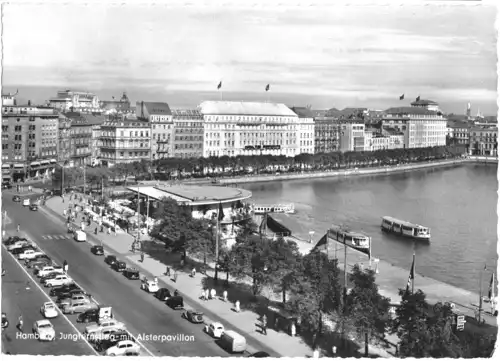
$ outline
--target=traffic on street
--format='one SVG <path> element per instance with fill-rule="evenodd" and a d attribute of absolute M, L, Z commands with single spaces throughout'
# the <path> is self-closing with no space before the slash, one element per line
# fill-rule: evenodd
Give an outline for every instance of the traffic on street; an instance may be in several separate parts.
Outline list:
<path fill-rule="evenodd" d="M 9 353 L 20 354 L 32 349 L 28 354 L 55 355 L 122 355 L 214 357 L 234 356 L 218 344 L 217 339 L 207 333 L 202 325 L 187 320 L 183 315 L 185 310 L 181 307 L 169 307 L 166 302 L 156 298 L 153 293 L 141 288 L 141 280 L 125 277 L 124 273 L 116 271 L 104 261 L 107 256 L 92 249 L 87 242 L 77 242 L 67 237 L 67 229 L 61 224 L 51 221 L 42 213 L 31 210 L 13 197 L 13 192 L 3 191 L 3 208 L 12 222 L 4 227 L 6 233 L 3 242 L 2 252 L 6 273 L 3 277 L 2 292 L 2 307 L 10 324 L 3 332 L 3 338 L 8 341 Z M 16 339 L 16 324 L 21 313 L 24 320 L 24 331 L 26 340 Z M 54 341 L 43 342 L 31 335 L 48 333 L 51 339 L 49 328 L 54 328 Z M 57 316 L 52 318 L 44 317 L 46 306 L 48 314 L 56 312 Z M 48 234 L 62 237 L 41 237 Z M 33 323 L 45 320 L 49 322 Z"/>

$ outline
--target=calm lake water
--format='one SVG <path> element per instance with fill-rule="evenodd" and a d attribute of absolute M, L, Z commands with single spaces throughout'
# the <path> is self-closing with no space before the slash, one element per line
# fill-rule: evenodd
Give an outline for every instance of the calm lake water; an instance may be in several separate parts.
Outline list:
<path fill-rule="evenodd" d="M 483 290 L 487 289 L 491 275 L 497 266 L 497 165 L 468 164 L 449 168 L 438 168 L 391 175 L 365 176 L 349 178 L 331 178 L 251 184 L 244 184 L 243 188 L 253 191 L 253 202 L 262 204 L 279 203 L 294 203 L 297 212 L 294 216 L 305 235 L 310 230 L 315 231 L 314 240 L 318 240 L 331 223 L 346 225 L 353 230 L 361 231 L 372 237 L 372 252 L 374 257 L 386 260 L 405 269 L 410 268 L 414 246 L 411 240 L 383 233 L 380 229 L 381 217 L 387 215 L 431 227 L 432 240 L 429 244 L 415 244 L 416 272 L 426 276 L 478 293 L 480 274 L 486 262 L 488 271 L 483 274 Z"/>

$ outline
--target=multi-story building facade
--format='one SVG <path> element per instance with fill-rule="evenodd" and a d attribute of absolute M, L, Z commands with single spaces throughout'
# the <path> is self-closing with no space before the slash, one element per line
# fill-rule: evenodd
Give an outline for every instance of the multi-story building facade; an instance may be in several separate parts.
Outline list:
<path fill-rule="evenodd" d="M 299 142 L 299 154 L 314 154 L 315 145 L 314 115 L 311 110 L 305 107 L 292 107 L 291 110 L 298 116 L 299 120 L 298 132 Z"/>
<path fill-rule="evenodd" d="M 283 104 L 272 103 L 215 101 L 205 101 L 200 104 L 200 110 L 204 118 L 204 138 L 203 157 L 213 156 L 218 157 L 224 156 L 251 155 L 283 155 L 290 157 L 300 154 L 300 124 L 299 117 L 290 109 Z"/>
<path fill-rule="evenodd" d="M 365 147 L 365 141 L 364 139 L 365 125 L 362 119 L 353 119 L 348 121 L 345 120 L 341 122 L 339 131 L 340 147 L 340 152 L 357 151 L 364 151 Z"/>
<path fill-rule="evenodd" d="M 70 137 L 70 154 L 71 164 L 75 166 L 91 165 L 91 157 L 92 153 L 91 149 L 92 145 L 92 124 L 81 114 L 77 112 L 68 112 L 63 115 L 70 120 L 71 127 L 69 131 Z"/>
<path fill-rule="evenodd" d="M 53 109 L 48 107 L 35 106 L 29 105 L 3 105 L 2 110 L 2 179 L 15 181 L 22 180 L 33 177 L 46 176 L 54 169 L 57 156 L 58 122 L 58 115 Z"/>
<path fill-rule="evenodd" d="M 204 123 L 203 116 L 198 110 L 186 109 L 171 109 L 174 127 L 173 140 L 173 157 L 178 158 L 198 158 L 203 157 L 203 136 L 204 132 L 203 121 Z"/>
<path fill-rule="evenodd" d="M 337 118 L 331 117 L 322 116 L 318 116 L 314 118 L 314 145 L 316 154 L 321 153 L 329 153 L 333 152 L 338 151 L 339 147 L 339 134 L 340 124 Z"/>
<path fill-rule="evenodd" d="M 56 97 L 49 99 L 49 106 L 56 109 L 67 112 L 68 111 L 92 112 L 96 112 L 100 111 L 100 106 L 98 97 L 94 94 L 89 92 L 76 91 L 68 90 L 58 91 Z"/>
<path fill-rule="evenodd" d="M 477 126 L 470 128 L 470 146 L 469 151 L 471 155 L 490 156 L 498 156 L 498 127 L 494 126 L 483 126 L 475 127 Z"/>
<path fill-rule="evenodd" d="M 431 111 L 438 112 L 440 111 L 438 103 L 434 101 L 430 100 L 423 99 L 419 99 L 411 103 L 411 106 Z"/>
<path fill-rule="evenodd" d="M 461 144 L 469 146 L 471 125 L 466 122 L 447 122 L 447 134 L 451 144 Z"/>
<path fill-rule="evenodd" d="M 421 107 L 400 107 L 388 109 L 382 121 L 382 126 L 396 129 L 404 134 L 404 140 L 405 148 L 417 148 L 438 146 L 442 146 L 446 145 L 446 139 L 447 129 L 446 125 L 447 121 L 440 112 L 425 109 Z"/>
<path fill-rule="evenodd" d="M 121 119 L 117 120 L 107 120 L 101 125 L 100 136 L 100 144 L 101 150 L 100 154 L 101 160 L 101 164 L 105 166 L 113 166 L 120 163 L 129 163 L 142 160 L 150 160 L 151 156 L 151 131 L 149 122 L 142 120 L 132 120 Z"/>
<path fill-rule="evenodd" d="M 15 97 L 17 96 L 18 92 L 17 90 L 16 93 L 12 94 L 13 93 L 8 93 L 2 94 L 2 106 L 13 106 L 17 105 L 16 99 Z"/>
<path fill-rule="evenodd" d="M 59 135 L 58 139 L 57 156 L 57 161 L 61 164 L 72 166 L 74 165 L 72 161 L 71 154 L 71 137 L 70 133 L 71 125 L 71 119 L 67 118 L 62 114 L 60 114 L 58 121 Z"/>
<path fill-rule="evenodd" d="M 101 147 L 100 146 L 100 134 L 101 126 L 104 122 L 106 120 L 104 115 L 98 114 L 81 114 L 82 117 L 87 123 L 90 126 L 92 135 L 90 141 L 90 161 L 87 163 L 94 166 L 99 164 Z"/>
<path fill-rule="evenodd" d="M 151 152 L 152 160 L 154 160 L 173 157 L 173 137 L 174 127 L 172 113 L 168 104 L 161 102 L 145 102 L 141 101 L 136 103 L 136 115 L 139 120 L 146 121 L 150 123 L 152 137 L 151 140 Z"/>

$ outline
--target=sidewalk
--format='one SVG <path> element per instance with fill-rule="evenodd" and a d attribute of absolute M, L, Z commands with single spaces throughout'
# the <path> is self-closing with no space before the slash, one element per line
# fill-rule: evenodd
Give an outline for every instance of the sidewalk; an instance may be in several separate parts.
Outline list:
<path fill-rule="evenodd" d="M 219 273 L 219 283 L 215 284 L 213 278 L 213 268 L 209 269 L 206 276 L 198 272 L 194 278 L 189 275 L 194 263 L 190 261 L 182 270 L 179 266 L 180 262 L 180 254 L 167 254 L 162 246 L 147 240 L 143 242 L 145 249 L 145 256 L 144 263 L 140 262 L 140 254 L 131 252 L 133 236 L 125 233 L 119 233 L 115 236 L 100 232 L 94 236 L 94 230 L 97 225 L 93 223 L 88 229 L 89 238 L 94 238 L 120 255 L 123 260 L 137 268 L 149 276 L 158 277 L 159 281 L 172 291 L 177 288 L 189 305 L 196 309 L 204 311 L 210 322 L 222 319 L 226 329 L 233 329 L 237 332 L 252 338 L 283 356 L 292 357 L 312 357 L 312 348 L 300 337 L 291 337 L 288 333 L 268 328 L 267 335 L 260 334 L 260 317 L 267 308 L 269 301 L 281 301 L 281 296 L 277 296 L 269 289 L 264 289 L 257 300 L 251 298 L 251 281 L 242 282 L 229 277 L 228 302 L 218 299 L 224 290 L 225 273 Z M 62 218 L 63 211 L 68 205 L 68 196 L 63 204 L 61 197 L 54 197 L 46 201 L 46 206 Z M 206 301 L 200 299 L 201 290 L 215 288 L 217 292 L 217 299 Z M 380 347 L 369 346 L 369 352 L 384 357 L 394 357 Z M 167 264 L 172 270 L 177 269 L 178 278 L 176 283 L 165 274 Z M 241 313 L 236 313 L 233 309 L 235 300 L 240 300 Z M 74 223 L 78 228 L 82 218 L 78 217 Z M 256 352 L 261 350 L 249 347 L 249 352 Z M 249 344 L 254 343 L 249 338 Z"/>

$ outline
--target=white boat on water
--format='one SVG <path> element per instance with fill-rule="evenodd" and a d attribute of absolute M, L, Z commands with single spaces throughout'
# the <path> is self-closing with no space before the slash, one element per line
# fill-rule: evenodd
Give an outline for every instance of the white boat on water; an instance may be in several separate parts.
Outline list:
<path fill-rule="evenodd" d="M 293 203 L 292 204 L 288 204 L 266 205 L 259 205 L 255 204 L 254 207 L 254 213 L 256 214 L 277 213 L 295 213 L 294 205 Z"/>
<path fill-rule="evenodd" d="M 430 232 L 430 228 L 391 217 L 387 216 L 383 216 L 381 227 L 383 231 L 415 239 L 422 240 L 430 240 L 431 235 Z"/>
<path fill-rule="evenodd" d="M 337 225 L 332 225 L 328 230 L 328 237 L 345 244 L 353 248 L 363 251 L 369 251 L 370 249 L 371 237 L 368 236 L 359 232 L 354 232 L 347 229 L 341 226 Z"/>

